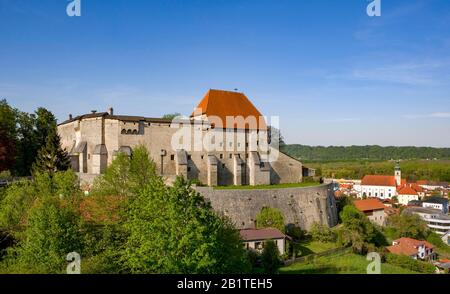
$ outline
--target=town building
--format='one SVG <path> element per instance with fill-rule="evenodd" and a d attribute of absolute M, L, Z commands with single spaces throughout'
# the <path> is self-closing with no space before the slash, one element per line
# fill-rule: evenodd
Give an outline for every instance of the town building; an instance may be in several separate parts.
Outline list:
<path fill-rule="evenodd" d="M 394 240 L 391 246 L 386 247 L 387 251 L 393 254 L 400 255 L 405 255 L 410 257 L 414 259 L 427 260 L 434 260 L 436 256 L 433 250 L 434 246 L 428 242 L 414 239 L 410 238 L 399 238 L 401 239 Z"/>
<path fill-rule="evenodd" d="M 368 198 L 370 199 L 355 200 L 353 203 L 358 210 L 362 212 L 373 222 L 381 226 L 385 224 L 386 219 L 385 208 L 386 208 L 380 200 L 375 198 Z"/>
<path fill-rule="evenodd" d="M 279 251 L 280 255 L 284 254 L 286 249 L 286 244 L 287 236 L 277 229 L 273 228 L 265 228 L 261 229 L 246 229 L 240 230 L 240 236 L 244 243 L 245 248 L 248 250 L 254 250 L 260 253 L 264 248 L 265 244 L 269 241 L 273 241 L 276 245 Z"/>
<path fill-rule="evenodd" d="M 417 201 L 419 200 L 419 196 L 417 191 L 414 189 L 413 189 L 411 184 L 406 184 L 399 188 L 398 187 L 397 195 L 398 193 L 397 199 L 398 197 L 398 203 L 406 206 L 411 201 Z"/>
<path fill-rule="evenodd" d="M 120 151 L 131 157 L 134 148 L 139 145 L 145 145 L 157 167 L 157 171 L 170 182 L 180 175 L 190 179 L 196 179 L 207 186 L 244 185 L 260 185 L 302 182 L 303 174 L 313 175 L 314 171 L 307 172 L 301 162 L 281 152 L 272 144 L 277 138 L 271 138 L 266 122 L 263 116 L 243 93 L 217 90 L 209 90 L 189 118 L 172 120 L 135 116 L 116 115 L 111 107 L 107 112 L 98 112 L 72 117 L 57 126 L 62 145 L 70 154 L 73 169 L 78 172 L 82 181 L 91 182 L 97 175 L 102 174 Z"/>
<path fill-rule="evenodd" d="M 448 214 L 449 210 L 449 203 L 448 199 L 440 197 L 429 197 L 431 198 L 424 199 L 422 202 L 422 206 L 425 208 L 430 208 L 438 210 L 445 214 Z"/>

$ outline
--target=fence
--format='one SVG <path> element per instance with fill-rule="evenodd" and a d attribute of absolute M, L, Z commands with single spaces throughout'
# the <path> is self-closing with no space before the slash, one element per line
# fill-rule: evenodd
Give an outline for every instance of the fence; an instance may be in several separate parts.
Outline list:
<path fill-rule="evenodd" d="M 347 253 L 351 251 L 351 248 L 345 247 L 339 247 L 341 248 L 337 248 L 324 251 L 319 253 L 311 254 L 304 256 L 290 259 L 284 262 L 285 266 L 288 266 L 294 263 L 310 261 L 315 259 L 316 258 L 326 256 L 339 254 L 343 253 Z"/>

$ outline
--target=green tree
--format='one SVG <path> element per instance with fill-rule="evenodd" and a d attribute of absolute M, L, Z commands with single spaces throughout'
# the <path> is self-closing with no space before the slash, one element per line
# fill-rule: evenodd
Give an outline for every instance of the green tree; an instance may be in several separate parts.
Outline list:
<path fill-rule="evenodd" d="M 211 208 L 195 190 L 191 189 L 187 181 L 178 177 L 173 187 L 166 187 L 160 177 L 153 177 L 147 185 L 133 198 L 127 211 L 127 219 L 125 225 L 129 235 L 123 253 L 122 260 L 126 268 L 133 273 L 240 273 L 248 270 L 248 261 L 237 231 L 226 221 L 216 215 Z"/>
<path fill-rule="evenodd" d="M 41 107 L 36 110 L 35 115 L 36 120 L 35 121 L 35 134 L 37 146 L 44 146 L 47 142 L 47 138 L 57 127 L 56 118 L 51 112 L 44 108 Z"/>
<path fill-rule="evenodd" d="M 344 246 L 351 246 L 357 252 L 363 252 L 367 249 L 369 244 L 373 244 L 377 246 L 386 245 L 386 240 L 377 227 L 361 212 L 352 205 L 346 205 L 339 215 L 342 221 L 342 227 L 337 230 L 338 243 Z"/>
<path fill-rule="evenodd" d="M 39 150 L 37 158 L 33 166 L 33 170 L 34 174 L 41 173 L 47 173 L 52 175 L 58 171 L 64 171 L 70 168 L 70 159 L 67 152 L 62 149 L 59 136 L 55 127 L 49 131 L 47 136 L 45 145 Z"/>
<path fill-rule="evenodd" d="M 428 229 L 426 224 L 418 215 L 410 214 L 406 214 L 404 213 L 400 215 L 393 215 L 389 217 L 387 223 L 387 227 L 392 229 L 394 233 L 393 232 L 393 237 L 397 238 L 404 237 L 408 237 L 418 239 L 425 239 L 428 234 Z"/>
<path fill-rule="evenodd" d="M 256 215 L 257 228 L 270 228 L 268 227 L 276 228 L 283 232 L 285 231 L 285 227 L 283 215 L 282 215 L 281 211 L 275 208 L 267 207 L 263 207 L 260 212 Z"/>
<path fill-rule="evenodd" d="M 17 137 L 16 118 L 16 114 L 14 109 L 10 107 L 6 100 L 0 100 L 0 172 L 6 170 L 12 170 L 15 162 Z"/>
<path fill-rule="evenodd" d="M 67 254 L 74 251 L 82 253 L 82 237 L 80 234 L 80 222 L 79 217 L 75 212 L 60 204 L 58 199 L 50 197 L 44 197 L 37 202 L 30 212 L 28 219 L 27 227 L 18 246 L 10 249 L 6 258 L 6 263 L 8 266 L 8 271 L 14 273 L 62 273 L 65 268 Z"/>
<path fill-rule="evenodd" d="M 310 230 L 309 234 L 311 235 L 312 239 L 317 241 L 324 242 L 333 242 L 337 239 L 333 231 L 326 225 L 322 225 L 318 223 L 313 223 Z"/>
<path fill-rule="evenodd" d="M 95 180 L 94 185 L 93 193 L 104 195 L 123 196 L 133 196 L 156 177 L 156 170 L 154 162 L 151 159 L 145 146 L 141 145 L 135 148 L 131 157 L 123 153 L 119 153 L 113 162 L 106 170 L 104 174 Z"/>
<path fill-rule="evenodd" d="M 181 116 L 181 114 L 177 112 L 174 113 L 166 114 L 162 116 L 162 119 L 172 120 L 176 118 L 177 117 Z"/>
<path fill-rule="evenodd" d="M 17 157 L 15 166 L 15 170 L 18 175 L 22 176 L 26 176 L 30 175 L 32 165 L 36 158 L 38 151 L 42 145 L 38 145 L 36 133 L 36 118 L 34 114 L 30 114 L 23 112 L 17 111 L 17 123 L 18 127 L 17 132 Z"/>
<path fill-rule="evenodd" d="M 266 274 L 272 274 L 276 273 L 281 265 L 281 260 L 279 251 L 277 246 L 274 241 L 267 241 L 264 246 L 263 253 L 262 251 L 261 258 L 262 266 Z"/>

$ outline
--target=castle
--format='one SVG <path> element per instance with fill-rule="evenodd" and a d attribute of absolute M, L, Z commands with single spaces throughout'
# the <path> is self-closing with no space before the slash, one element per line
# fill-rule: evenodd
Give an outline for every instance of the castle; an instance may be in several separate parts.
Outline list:
<path fill-rule="evenodd" d="M 255 189 L 214 189 L 214 186 L 241 185 L 263 185 L 301 182 L 304 176 L 314 176 L 314 170 L 306 168 L 301 162 L 279 151 L 277 138 L 272 138 L 265 119 L 256 108 L 243 93 L 215 90 L 209 90 L 189 118 L 164 119 L 133 116 L 115 115 L 112 108 L 105 112 L 98 112 L 72 117 L 57 126 L 62 145 L 70 154 L 72 166 L 78 174 L 81 181 L 90 184 L 95 177 L 103 173 L 119 152 L 132 156 L 133 148 L 139 145 L 146 146 L 160 174 L 169 183 L 179 175 L 192 180 L 196 180 L 209 187 L 198 186 L 194 188 L 211 203 L 213 209 L 229 217 L 239 229 L 252 228 L 256 225 L 256 216 L 261 209 L 267 206 L 277 208 L 283 213 L 286 224 L 309 229 L 314 222 L 334 227 L 337 223 L 337 211 L 332 189 L 330 184 L 308 187 L 299 187 L 266 189 L 259 187 Z"/>
<path fill-rule="evenodd" d="M 277 146 L 273 144 L 265 119 L 250 101 L 243 93 L 215 90 L 209 90 L 189 118 L 173 120 L 135 116 L 116 115 L 111 107 L 107 112 L 98 112 L 72 117 L 58 125 L 58 131 L 61 138 L 62 147 L 68 151 L 71 158 L 72 166 L 82 179 L 90 179 L 104 172 L 119 151 L 131 156 L 134 147 L 141 144 L 146 146 L 161 175 L 169 181 L 173 180 L 177 175 L 182 175 L 189 179 L 195 179 L 208 186 L 243 185 L 262 185 L 301 182 L 303 175 L 310 176 L 312 171 L 303 166 L 301 162 L 278 151 Z"/>

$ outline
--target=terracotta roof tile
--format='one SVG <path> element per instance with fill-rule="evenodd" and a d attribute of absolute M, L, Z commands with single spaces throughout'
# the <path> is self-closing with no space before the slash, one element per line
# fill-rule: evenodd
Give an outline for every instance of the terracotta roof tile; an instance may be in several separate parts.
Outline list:
<path fill-rule="evenodd" d="M 395 176 L 377 175 L 365 175 L 362 180 L 361 185 L 365 185 L 382 186 L 396 186 Z"/>
<path fill-rule="evenodd" d="M 211 121 L 216 127 L 221 128 L 223 127 L 232 129 L 236 127 L 242 129 L 257 129 L 266 130 L 267 126 L 262 115 L 243 93 L 219 90 L 214 90 L 210 89 L 206 94 L 190 117 L 194 117 L 202 115 L 206 115 L 208 117 L 215 117 L 220 118 L 221 121 Z M 255 126 L 249 126 L 247 125 L 243 126 L 227 125 L 228 123 L 226 119 L 228 117 L 240 117 L 240 116 L 249 121 L 254 117 Z"/>
<path fill-rule="evenodd" d="M 353 201 L 353 203 L 357 209 L 363 212 L 367 211 L 376 210 L 383 210 L 385 209 L 385 205 L 379 200 L 375 198 L 371 198 L 369 199 L 357 200 Z"/>

